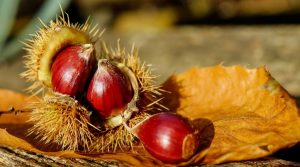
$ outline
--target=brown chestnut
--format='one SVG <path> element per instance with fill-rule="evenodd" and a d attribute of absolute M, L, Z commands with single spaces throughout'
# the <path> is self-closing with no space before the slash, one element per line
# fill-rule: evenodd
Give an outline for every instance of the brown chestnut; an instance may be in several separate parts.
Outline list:
<path fill-rule="evenodd" d="M 199 144 L 197 135 L 197 131 L 192 128 L 192 127 L 186 119 L 179 115 L 171 113 L 159 113 L 151 116 L 143 121 L 132 128 L 129 128 L 125 123 L 125 127 L 135 135 L 142 143 L 145 148 L 151 155 L 160 160 L 167 163 L 176 163 L 187 160 L 193 155 L 194 155 L 197 149 Z"/>
<path fill-rule="evenodd" d="M 133 97 L 133 89 L 131 83 L 129 79 L 117 66 L 113 64 L 109 61 L 104 59 L 98 61 L 98 66 L 96 71 L 93 75 L 92 79 L 89 85 L 87 92 L 87 100 L 93 109 L 101 118 L 107 119 L 118 115 L 126 110 L 128 104 Z"/>
<path fill-rule="evenodd" d="M 56 56 L 53 61 L 51 69 L 52 75 L 52 89 L 57 92 L 71 96 L 75 96 L 76 97 L 82 94 L 86 85 L 87 80 L 93 68 L 95 62 L 94 53 L 93 54 L 94 48 L 92 44 L 85 44 L 81 45 L 75 45 L 67 47 L 60 51 Z"/>

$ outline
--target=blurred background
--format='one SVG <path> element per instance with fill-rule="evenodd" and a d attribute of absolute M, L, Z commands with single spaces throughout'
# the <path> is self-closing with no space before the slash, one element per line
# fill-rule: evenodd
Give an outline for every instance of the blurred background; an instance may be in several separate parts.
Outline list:
<path fill-rule="evenodd" d="M 142 60 L 153 65 L 155 75 L 160 75 L 158 82 L 162 83 L 168 76 L 184 71 L 190 67 L 195 66 L 203 67 L 221 64 L 226 65 L 240 64 L 250 68 L 266 65 L 267 68 L 280 83 L 294 96 L 300 96 L 300 55 L 300 0 L 294 0 L 72 0 L 0 0 L 0 88 L 11 89 L 22 92 L 27 86 L 24 80 L 18 76 L 24 70 L 21 57 L 25 54 L 22 49 L 23 45 L 20 41 L 31 38 L 30 33 L 34 33 L 40 25 L 37 17 L 47 23 L 57 15 L 60 15 L 59 3 L 70 16 L 71 22 L 83 23 L 89 15 L 94 24 L 98 24 L 101 29 L 106 28 L 103 38 L 112 48 L 116 46 L 117 39 L 121 39 L 121 44 L 129 50 L 133 43 L 139 48 L 139 52 Z"/>

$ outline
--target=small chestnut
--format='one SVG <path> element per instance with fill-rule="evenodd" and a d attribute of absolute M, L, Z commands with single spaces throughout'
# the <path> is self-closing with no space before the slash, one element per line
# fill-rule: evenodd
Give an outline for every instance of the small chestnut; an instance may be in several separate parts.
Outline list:
<path fill-rule="evenodd" d="M 96 71 L 93 76 L 88 88 L 87 93 L 87 100 L 93 109 L 101 118 L 107 119 L 118 115 L 123 112 L 126 108 L 128 103 L 130 102 L 133 97 L 133 89 L 131 83 L 129 79 L 117 66 L 113 64 L 109 61 L 104 59 L 98 61 L 98 66 Z"/>
<path fill-rule="evenodd" d="M 139 138 L 145 148 L 151 155 L 160 160 L 167 163 L 175 163 L 187 160 L 193 155 L 194 155 L 198 147 L 197 133 L 187 121 L 186 119 L 179 115 L 171 113 L 160 113 L 153 115 L 132 128 L 126 127 L 138 138 Z"/>
<path fill-rule="evenodd" d="M 65 48 L 57 54 L 53 61 L 51 69 L 52 75 L 52 89 L 57 92 L 71 96 L 75 96 L 76 97 L 83 93 L 86 86 L 87 80 L 93 68 L 95 61 L 94 55 L 93 53 L 94 49 L 92 44 L 85 44 L 81 45 L 76 45 L 70 46 Z"/>

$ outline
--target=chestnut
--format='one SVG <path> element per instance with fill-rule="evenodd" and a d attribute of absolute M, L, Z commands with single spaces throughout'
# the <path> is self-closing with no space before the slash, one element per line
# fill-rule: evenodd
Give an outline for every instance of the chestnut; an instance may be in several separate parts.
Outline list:
<path fill-rule="evenodd" d="M 192 128 L 192 127 L 186 119 L 179 115 L 171 113 L 159 113 L 151 116 L 138 124 L 134 128 L 129 128 L 125 123 L 125 127 L 137 137 L 141 142 L 147 151 L 154 157 L 164 162 L 169 163 L 176 163 L 188 160 L 191 156 L 195 154 L 199 144 L 198 140 L 197 131 Z"/>
<path fill-rule="evenodd" d="M 74 97 L 80 96 L 84 91 L 85 86 L 86 88 L 86 83 L 89 76 L 92 71 L 95 60 L 93 50 L 94 52 L 94 48 L 92 44 L 85 44 L 81 45 L 75 45 L 67 47 L 63 49 L 58 53 L 54 59 L 51 67 L 52 77 L 52 89 L 57 92 L 68 95 Z"/>
<path fill-rule="evenodd" d="M 92 79 L 89 85 L 87 92 L 87 100 L 90 105 L 95 112 L 102 118 L 106 119 L 114 117 L 126 110 L 128 104 L 133 97 L 134 92 L 129 79 L 117 66 L 113 64 L 109 61 L 104 59 L 98 61 L 98 66 L 96 71 L 93 75 Z"/>

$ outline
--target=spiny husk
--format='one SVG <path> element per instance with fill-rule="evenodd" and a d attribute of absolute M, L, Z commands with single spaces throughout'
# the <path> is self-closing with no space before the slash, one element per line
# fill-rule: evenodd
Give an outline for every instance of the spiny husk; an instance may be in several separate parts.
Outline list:
<path fill-rule="evenodd" d="M 69 16 L 62 12 L 62 16 L 57 17 L 55 21 L 51 21 L 49 25 L 47 25 L 40 20 L 42 27 L 40 27 L 39 31 L 32 35 L 32 39 L 30 39 L 24 42 L 25 48 L 24 48 L 27 52 L 24 63 L 27 70 L 20 75 L 28 81 L 34 83 L 27 89 L 32 93 L 37 94 L 41 92 L 44 92 L 46 87 L 51 87 L 51 76 L 50 67 L 52 63 L 52 58 L 63 48 L 69 45 L 89 43 L 93 43 L 93 40 L 99 39 L 102 33 L 96 26 L 92 28 L 88 20 L 82 25 L 70 23 Z M 65 34 L 68 34 L 63 32 L 60 34 L 58 34 L 59 30 L 64 30 L 68 32 L 72 37 Z M 48 61 L 48 57 L 46 60 L 42 59 L 48 55 L 46 54 L 50 55 Z M 53 43 L 57 42 L 57 46 L 53 47 Z M 41 71 L 46 67 L 47 72 Z M 65 14 L 67 17 L 66 19 Z"/>
<path fill-rule="evenodd" d="M 89 111 L 77 101 L 68 96 L 53 92 L 45 96 L 42 101 L 32 106 L 33 112 L 32 111 L 30 121 L 35 124 L 30 133 L 34 133 L 45 143 L 49 143 L 53 142 L 59 144 L 63 149 L 70 150 L 78 150 L 81 146 L 83 151 L 112 152 L 131 148 L 135 140 L 134 136 L 122 125 L 112 129 L 102 132 L 91 124 L 89 118 Z M 134 72 L 138 80 L 140 96 L 139 101 L 139 110 L 137 113 L 133 113 L 133 117 L 128 121 L 129 126 L 133 126 L 145 119 L 149 114 L 145 113 L 150 110 L 154 110 L 158 111 L 167 109 L 163 105 L 159 104 L 161 93 L 160 87 L 154 85 L 154 81 L 155 77 L 152 77 L 151 71 L 148 66 L 144 64 L 140 65 L 140 61 L 136 51 L 126 55 L 125 49 L 121 51 L 118 46 L 118 49 L 110 52 L 106 50 L 101 58 L 106 58 L 114 62 L 123 63 Z"/>
<path fill-rule="evenodd" d="M 114 152 L 118 150 L 128 150 L 132 148 L 135 141 L 136 141 L 134 135 L 130 133 L 126 129 L 123 125 L 122 125 L 103 133 L 99 133 L 96 137 L 90 148 L 94 151 L 99 152 Z M 132 127 L 143 120 L 150 115 L 145 112 L 138 112 L 140 113 L 135 113 L 135 115 L 127 122 L 129 122 L 129 126 Z"/>
<path fill-rule="evenodd" d="M 73 98 L 68 96 L 53 92 L 50 85 L 42 81 L 39 74 L 44 65 L 42 62 L 47 53 L 45 53 L 49 47 L 52 54 L 47 62 L 46 66 L 51 66 L 53 57 L 66 45 L 83 44 L 87 42 L 93 42 L 94 38 L 100 38 L 101 34 L 96 24 L 92 29 L 88 20 L 82 25 L 70 23 L 68 15 L 62 12 L 62 16 L 57 17 L 55 21 L 51 21 L 49 26 L 40 21 L 43 26 L 37 33 L 32 35 L 33 38 L 24 43 L 26 48 L 27 53 L 24 63 L 27 70 L 20 75 L 33 84 L 28 89 L 31 93 L 36 94 L 40 92 L 45 96 L 39 101 L 27 107 L 32 110 L 30 121 L 35 125 L 30 129 L 29 134 L 34 134 L 42 142 L 46 144 L 57 143 L 63 150 L 88 150 L 94 136 L 90 131 L 89 128 L 93 128 L 90 122 L 90 112 L 76 100 Z M 58 35 L 57 30 L 62 28 L 71 34 L 72 38 L 63 34 Z M 51 47 L 55 42 L 58 43 L 55 48 Z M 48 73 L 45 77 L 51 78 Z M 80 38 L 76 38 L 79 34 Z"/>
<path fill-rule="evenodd" d="M 162 90 L 159 85 L 155 85 L 154 79 L 156 78 L 152 73 L 150 67 L 152 66 L 144 63 L 141 63 L 139 58 L 138 53 L 133 45 L 131 52 L 127 53 L 125 49 L 121 49 L 120 45 L 118 40 L 117 49 L 108 49 L 105 43 L 102 42 L 100 55 L 99 59 L 107 59 L 112 62 L 116 64 L 122 64 L 128 68 L 134 73 L 136 78 L 138 82 L 138 86 L 139 96 L 138 105 L 139 111 L 132 114 L 134 115 L 128 122 L 129 126 L 133 126 L 148 117 L 149 115 L 146 111 L 160 111 L 168 109 L 159 103 L 162 98 Z M 91 147 L 94 150 L 98 152 L 109 152 L 113 151 L 126 149 L 133 148 L 132 146 L 134 142 L 135 137 L 122 125 L 117 127 L 97 136 Z"/>
<path fill-rule="evenodd" d="M 53 92 L 50 85 L 39 78 L 39 73 L 44 64 L 40 61 L 45 57 L 45 48 L 52 43 L 56 36 L 56 29 L 62 27 L 82 33 L 87 35 L 91 38 L 98 37 L 102 34 L 94 27 L 89 32 L 90 26 L 88 22 L 83 25 L 71 24 L 68 18 L 66 22 L 64 16 L 57 18 L 55 22 L 51 22 L 48 27 L 43 23 L 44 27 L 40 29 L 40 31 L 33 35 L 33 39 L 25 43 L 28 54 L 26 57 L 25 66 L 28 69 L 21 75 L 34 84 L 28 90 L 34 93 L 38 93 L 46 90 L 46 94 L 41 101 L 34 103 L 31 107 L 32 111 L 30 121 L 35 124 L 30 130 L 29 134 L 35 134 L 43 143 L 55 143 L 65 150 L 86 151 L 95 150 L 99 152 L 115 151 L 119 149 L 126 149 L 132 147 L 134 140 L 134 136 L 129 132 L 122 125 L 115 128 L 106 130 L 102 132 L 90 123 L 90 112 L 74 98 L 68 96 Z M 118 44 L 117 49 L 107 49 L 106 45 L 103 41 L 101 53 L 98 59 L 107 59 L 116 64 L 122 64 L 131 70 L 134 74 L 138 82 L 138 93 L 139 91 L 138 105 L 139 111 L 133 114 L 133 118 L 128 121 L 130 126 L 135 124 L 147 117 L 146 111 L 161 111 L 166 109 L 160 102 L 162 96 L 160 86 L 154 85 L 154 77 L 150 68 L 152 66 L 140 62 L 137 51 L 133 46 L 129 54 Z M 46 65 L 51 65 L 52 63 L 50 58 Z M 57 48 L 55 54 L 62 48 Z M 55 55 L 50 55 L 52 59 Z M 51 75 L 46 75 L 46 77 L 51 77 Z M 69 41 L 71 45 L 73 43 Z"/>
<path fill-rule="evenodd" d="M 90 122 L 90 112 L 76 100 L 66 95 L 63 95 L 58 93 L 52 92 L 44 96 L 42 100 L 34 103 L 30 106 L 32 109 L 31 116 L 28 122 L 34 123 L 33 127 L 29 131 L 29 135 L 36 135 L 36 138 L 46 144 L 56 143 L 63 148 L 61 149 L 70 150 L 81 150 L 79 149 L 88 150 L 90 145 L 94 139 L 94 135 L 90 132 L 90 128 L 95 128 Z"/>
<path fill-rule="evenodd" d="M 162 92 L 164 92 L 160 85 L 155 84 L 155 80 L 158 76 L 153 75 L 151 67 L 153 65 L 141 62 L 139 57 L 138 52 L 134 45 L 133 45 L 131 50 L 128 54 L 125 49 L 120 47 L 120 43 L 118 40 L 116 49 L 108 49 L 106 44 L 102 40 L 101 47 L 101 53 L 100 58 L 104 58 L 116 63 L 120 63 L 129 68 L 135 75 L 138 81 L 139 87 L 139 91 L 140 99 L 139 104 L 143 111 L 164 111 L 169 109 L 163 105 L 159 103 L 163 98 Z"/>

